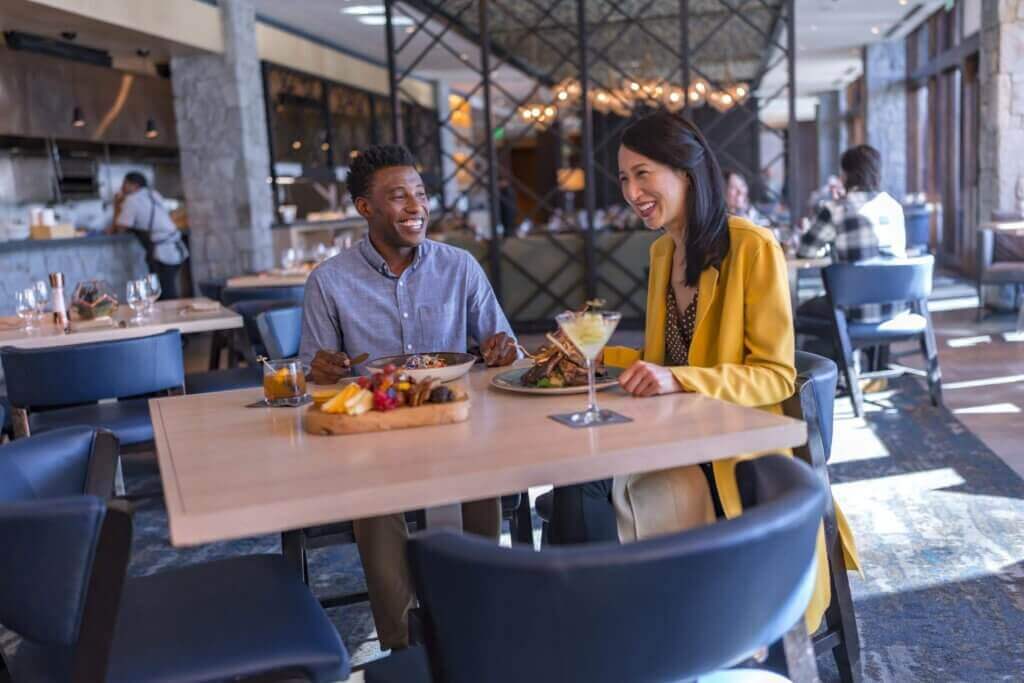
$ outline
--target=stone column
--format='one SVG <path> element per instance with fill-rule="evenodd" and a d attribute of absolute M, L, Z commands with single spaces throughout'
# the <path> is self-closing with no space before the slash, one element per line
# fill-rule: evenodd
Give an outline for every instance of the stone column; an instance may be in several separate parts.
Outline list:
<path fill-rule="evenodd" d="M 273 262 L 272 236 L 273 206 L 269 178 L 270 162 L 261 69 L 256 42 L 254 7 L 244 0 L 219 0 L 224 38 L 224 54 L 173 57 L 171 66 L 183 185 L 191 233 L 193 282 L 269 268 Z"/>
<path fill-rule="evenodd" d="M 979 158 L 980 167 L 979 190 L 979 216 L 982 223 L 989 220 L 993 211 L 1015 211 L 1024 200 L 1024 0 L 982 0 L 982 17 L 979 84 L 980 107 Z"/>
<path fill-rule="evenodd" d="M 866 95 L 866 131 L 867 143 L 879 150 L 882 160 L 882 188 L 901 202 L 906 192 L 907 168 L 907 129 L 906 46 L 904 40 L 875 43 L 867 46 L 864 52 L 864 75 Z"/>
<path fill-rule="evenodd" d="M 819 175 L 816 186 L 821 187 L 827 182 L 829 175 L 839 175 L 839 160 L 841 152 L 840 143 L 840 133 L 843 126 L 840 116 L 841 112 L 839 91 L 820 94 L 817 112 L 818 132 Z"/>

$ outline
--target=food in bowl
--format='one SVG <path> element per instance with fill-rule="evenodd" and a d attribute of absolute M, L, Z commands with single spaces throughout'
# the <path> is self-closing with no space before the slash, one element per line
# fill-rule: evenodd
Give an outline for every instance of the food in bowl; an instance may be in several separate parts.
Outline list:
<path fill-rule="evenodd" d="M 405 369 L 435 369 L 447 367 L 448 363 L 445 359 L 438 355 L 432 354 L 416 354 L 408 357 L 402 366 Z"/>

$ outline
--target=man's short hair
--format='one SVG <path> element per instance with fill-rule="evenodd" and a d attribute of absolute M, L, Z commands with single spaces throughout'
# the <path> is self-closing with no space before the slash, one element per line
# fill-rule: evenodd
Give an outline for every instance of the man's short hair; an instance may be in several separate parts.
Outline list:
<path fill-rule="evenodd" d="M 141 188 L 144 188 L 148 186 L 148 182 L 145 176 L 141 173 L 137 171 L 132 171 L 125 174 L 124 181 L 134 184 Z"/>
<path fill-rule="evenodd" d="M 879 152 L 871 146 L 862 144 L 846 150 L 841 157 L 840 165 L 845 177 L 845 185 L 847 189 L 858 189 L 868 191 L 876 191 L 880 189 L 881 183 L 881 157 Z"/>
<path fill-rule="evenodd" d="M 409 150 L 401 145 L 377 145 L 369 148 L 359 153 L 352 162 L 346 180 L 347 187 L 353 199 L 369 196 L 373 175 L 383 168 L 403 166 L 416 167 L 415 159 Z"/>

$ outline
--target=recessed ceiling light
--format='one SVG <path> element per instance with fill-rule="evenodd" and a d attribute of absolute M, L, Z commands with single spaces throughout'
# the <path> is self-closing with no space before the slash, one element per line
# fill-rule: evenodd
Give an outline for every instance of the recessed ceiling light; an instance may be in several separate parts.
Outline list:
<path fill-rule="evenodd" d="M 385 13 L 385 9 L 384 5 L 355 5 L 341 8 L 340 12 L 344 14 L 353 15 L 382 15 Z"/>
<path fill-rule="evenodd" d="M 459 56 L 462 61 L 469 61 L 469 57 L 467 53 L 461 53 Z"/>
<path fill-rule="evenodd" d="M 818 26 L 815 24 L 811 24 L 809 28 L 813 32 L 818 30 Z"/>
<path fill-rule="evenodd" d="M 908 4 L 908 0 L 897 0 L 899 1 L 899 5 L 904 6 L 905 6 Z"/>
<path fill-rule="evenodd" d="M 358 21 L 364 25 L 377 26 L 382 26 L 386 25 L 386 17 L 381 15 L 365 15 L 359 17 Z M 392 26 L 412 26 L 414 23 L 411 18 L 403 16 L 392 16 Z"/>
<path fill-rule="evenodd" d="M 875 35 L 879 35 L 881 32 L 881 28 L 878 26 L 874 26 L 870 28 L 871 32 L 871 33 Z"/>

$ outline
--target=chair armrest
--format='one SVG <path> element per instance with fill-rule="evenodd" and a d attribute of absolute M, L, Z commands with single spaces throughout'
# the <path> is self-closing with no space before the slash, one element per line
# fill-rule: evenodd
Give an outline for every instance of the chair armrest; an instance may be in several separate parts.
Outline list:
<path fill-rule="evenodd" d="M 94 436 L 89 461 L 85 485 L 85 493 L 94 495 L 104 500 L 109 500 L 114 494 L 116 476 L 119 453 L 119 441 L 112 432 L 105 430 L 97 430 Z"/>

